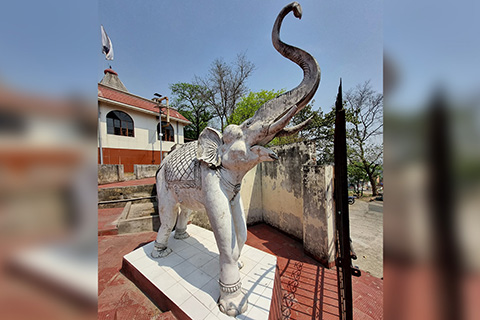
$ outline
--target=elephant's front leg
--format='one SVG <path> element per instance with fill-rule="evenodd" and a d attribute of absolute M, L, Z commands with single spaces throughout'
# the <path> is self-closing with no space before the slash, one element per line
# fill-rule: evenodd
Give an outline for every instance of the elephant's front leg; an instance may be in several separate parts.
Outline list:
<path fill-rule="evenodd" d="M 230 316 L 235 316 L 246 311 L 247 307 L 247 298 L 245 293 L 241 288 L 240 274 L 238 267 L 238 261 L 240 250 L 238 242 L 235 224 L 232 214 L 232 209 L 229 201 L 222 191 L 218 188 L 217 192 L 208 192 L 205 205 L 207 212 L 216 240 L 219 251 L 220 269 L 220 277 L 219 281 L 220 289 L 219 307 L 222 312 Z"/>

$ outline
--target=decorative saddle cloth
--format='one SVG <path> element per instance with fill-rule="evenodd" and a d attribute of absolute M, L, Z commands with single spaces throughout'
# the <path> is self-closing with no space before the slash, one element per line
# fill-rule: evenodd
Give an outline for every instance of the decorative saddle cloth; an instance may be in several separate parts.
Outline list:
<path fill-rule="evenodd" d="M 180 148 L 173 150 L 165 160 L 165 176 L 167 189 L 171 187 L 180 188 L 201 188 L 200 162 L 197 159 L 197 140 L 183 145 Z"/>

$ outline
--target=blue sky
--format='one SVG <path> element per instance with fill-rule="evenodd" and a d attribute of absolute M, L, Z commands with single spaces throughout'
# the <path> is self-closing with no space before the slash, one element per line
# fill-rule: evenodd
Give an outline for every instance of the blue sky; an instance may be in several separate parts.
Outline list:
<path fill-rule="evenodd" d="M 95 100 L 97 93 L 96 84 L 103 78 L 103 71 L 108 65 L 101 52 L 100 23 L 104 26 L 113 43 L 116 58 L 111 63 L 130 92 L 150 99 L 156 91 L 169 96 L 169 83 L 189 82 L 196 76 L 205 76 L 214 58 L 222 58 L 227 62 L 233 61 L 238 53 L 245 52 L 248 59 L 256 65 L 256 69 L 248 81 L 248 86 L 253 92 L 265 89 L 291 89 L 300 83 L 302 76 L 301 69 L 275 51 L 271 43 L 271 29 L 278 13 L 288 1 L 255 1 L 189 0 L 177 1 L 155 0 L 130 1 L 124 0 L 45 1 L 19 0 L 6 3 L 0 12 L 0 82 L 24 90 L 56 95 L 79 93 Z M 310 52 L 317 60 L 322 71 L 321 82 L 315 98 L 314 107 L 328 111 L 334 102 L 340 77 L 342 76 L 345 90 L 370 79 L 375 91 L 382 92 L 383 23 L 382 2 L 378 0 L 354 1 L 329 1 L 307 0 L 299 2 L 303 8 L 303 17 L 300 21 L 290 14 L 285 18 L 281 33 L 282 40 Z"/>
<path fill-rule="evenodd" d="M 423 1 L 405 0 L 385 3 L 385 13 L 384 38 L 385 53 L 394 64 L 397 80 L 395 90 L 388 94 L 389 109 L 397 111 L 415 111 L 429 102 L 435 89 L 440 87 L 447 91 L 446 93 L 456 99 L 466 99 L 473 98 L 477 101 L 480 87 L 479 69 L 480 57 L 480 43 L 478 33 L 480 29 L 480 21 L 478 17 L 480 10 L 480 2 L 472 0 L 460 1 L 440 1 L 429 0 Z"/>
<path fill-rule="evenodd" d="M 264 89 L 290 89 L 299 84 L 303 74 L 299 67 L 276 52 L 271 43 L 271 29 L 278 13 L 287 2 L 273 1 L 162 1 L 99 0 L 99 24 L 103 24 L 113 43 L 115 57 L 112 62 L 106 61 L 100 51 L 100 30 L 99 34 L 97 82 L 102 79 L 104 70 L 110 63 L 130 92 L 151 99 L 155 92 L 170 96 L 169 84 L 179 82 L 191 82 L 195 75 L 205 76 L 213 60 L 221 57 L 227 62 L 233 61 L 238 53 L 246 53 L 247 58 L 257 66 L 247 83 L 251 91 L 258 91 Z M 346 90 L 369 79 L 375 91 L 382 92 L 383 82 L 382 2 L 378 0 L 341 2 L 313 1 L 300 1 L 304 15 L 300 21 L 290 14 L 285 18 L 281 32 L 281 40 L 310 52 L 317 60 L 322 71 L 321 82 L 315 98 L 314 107 L 328 111 L 334 103 L 340 76 Z"/>
<path fill-rule="evenodd" d="M 98 14 L 98 2 L 93 0 L 75 1 L 47 0 L 37 1 L 31 0 L 5 1 L 0 12 L 0 82 L 17 89 L 49 95 L 67 95 L 72 93 L 84 95 L 94 100 L 98 92 L 96 88 L 98 64 L 98 44 L 100 37 Z"/>

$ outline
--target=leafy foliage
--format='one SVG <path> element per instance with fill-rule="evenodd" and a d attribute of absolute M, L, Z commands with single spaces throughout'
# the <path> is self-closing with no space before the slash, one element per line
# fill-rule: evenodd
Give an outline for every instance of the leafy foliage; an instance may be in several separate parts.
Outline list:
<path fill-rule="evenodd" d="M 259 92 L 251 92 L 247 95 L 241 98 L 235 110 L 229 118 L 229 124 L 235 124 L 239 125 L 248 119 L 252 117 L 257 110 L 265 103 L 283 93 L 287 90 L 282 89 L 277 91 L 273 90 L 262 90 Z"/>
<path fill-rule="evenodd" d="M 173 100 L 173 104 L 181 114 L 193 123 L 185 127 L 184 130 L 185 137 L 188 139 L 196 140 L 204 128 L 207 127 L 208 123 L 214 116 L 212 109 L 205 98 L 205 93 L 209 90 L 203 86 L 186 83 L 176 83 L 170 85 L 170 89 L 174 98 Z"/>
<path fill-rule="evenodd" d="M 347 167 L 348 176 L 349 184 L 353 185 L 355 193 L 361 195 L 359 196 L 363 196 L 363 183 L 368 180 L 368 176 L 367 175 L 363 169 L 361 163 L 357 162 L 350 162 Z M 359 186 L 361 186 L 360 190 Z"/>

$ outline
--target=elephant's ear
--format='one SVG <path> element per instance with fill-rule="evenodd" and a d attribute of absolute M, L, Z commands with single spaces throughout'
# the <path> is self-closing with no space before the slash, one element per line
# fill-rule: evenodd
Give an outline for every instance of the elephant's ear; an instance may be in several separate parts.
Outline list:
<path fill-rule="evenodd" d="M 210 166 L 216 167 L 220 166 L 221 162 L 221 157 L 219 153 L 219 148 L 222 144 L 222 137 L 221 133 L 214 129 L 208 127 L 203 130 L 199 136 L 198 140 L 197 159 L 205 162 Z"/>

